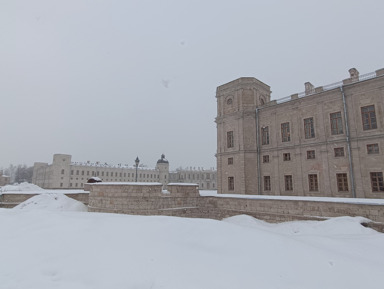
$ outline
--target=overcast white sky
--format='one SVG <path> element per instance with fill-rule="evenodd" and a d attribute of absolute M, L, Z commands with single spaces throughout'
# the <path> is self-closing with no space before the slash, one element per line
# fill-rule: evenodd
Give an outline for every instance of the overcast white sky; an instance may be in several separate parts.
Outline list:
<path fill-rule="evenodd" d="M 384 37 L 383 27 L 384 1 L 325 0 L 321 1 L 233 1 L 167 0 L 163 1 L 93 0 L 0 0 L 0 167 L 7 167 L 10 163 L 32 165 L 36 161 L 51 162 L 53 153 L 71 153 L 73 161 L 95 161 L 132 164 L 137 155 L 148 166 L 153 167 L 163 152 L 173 168 L 191 166 L 216 167 L 216 129 L 214 121 L 216 114 L 215 87 L 240 77 L 253 76 L 271 86 L 273 100 L 304 90 L 304 82 L 311 81 L 316 87 L 348 78 L 348 68 L 356 67 L 362 75 L 384 67 Z"/>

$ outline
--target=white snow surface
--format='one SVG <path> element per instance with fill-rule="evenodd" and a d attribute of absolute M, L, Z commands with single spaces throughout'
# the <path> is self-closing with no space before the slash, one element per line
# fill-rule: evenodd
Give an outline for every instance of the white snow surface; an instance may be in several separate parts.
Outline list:
<path fill-rule="evenodd" d="M 0 188 L 0 192 L 18 192 L 18 193 L 22 191 L 22 192 L 35 191 L 43 191 L 45 190 L 36 185 L 30 183 L 24 182 L 23 183 L 12 185 L 7 185 Z"/>
<path fill-rule="evenodd" d="M 228 218 L 222 221 L 159 216 L 141 216 L 61 211 L 69 201 L 61 195 L 44 194 L 34 197 L 33 204 L 24 203 L 23 209 L 0 209 L 0 289 L 39 289 L 69 288 L 74 289 L 166 288 L 171 289 L 234 289 L 273 288 L 296 289 L 383 288 L 382 275 L 384 271 L 384 235 L 360 225 L 366 219 L 346 217 L 336 218 L 325 221 L 306 221 L 271 224 L 243 215 Z M 41 207 L 55 209 L 41 211 Z"/>
<path fill-rule="evenodd" d="M 253 199 L 276 200 L 289 200 L 306 201 L 329 202 L 347 203 L 360 204 L 367 204 L 384 205 L 384 199 L 378 199 L 356 198 L 347 198 L 325 197 L 320 197 L 298 196 L 283 196 L 261 195 L 252 195 L 230 194 L 218 194 L 216 190 L 200 190 L 200 196 L 209 196 L 225 198 L 232 198 Z"/>
<path fill-rule="evenodd" d="M 66 195 L 59 193 L 47 193 L 43 194 L 40 194 L 29 199 L 21 203 L 12 209 L 19 210 L 17 209 L 28 210 L 42 210 L 65 211 L 82 211 L 87 212 L 88 208 L 83 203 L 68 197 Z"/>

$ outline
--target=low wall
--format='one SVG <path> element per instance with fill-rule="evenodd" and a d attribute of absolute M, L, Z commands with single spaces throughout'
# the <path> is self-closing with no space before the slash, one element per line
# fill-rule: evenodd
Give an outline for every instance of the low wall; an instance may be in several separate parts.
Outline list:
<path fill-rule="evenodd" d="M 200 196 L 195 185 L 177 184 L 168 185 L 168 193 L 161 193 L 161 187 L 149 184 L 142 185 L 122 184 L 91 184 L 90 188 L 89 211 L 98 212 L 119 213 L 137 215 L 160 215 L 184 217 L 219 219 L 241 214 L 246 214 L 270 222 L 280 222 L 298 220 L 321 220 L 332 217 L 345 216 L 362 216 L 375 222 L 367 225 L 384 233 L 384 204 L 366 203 L 361 204 L 312 200 L 286 200 L 213 196 Z"/>

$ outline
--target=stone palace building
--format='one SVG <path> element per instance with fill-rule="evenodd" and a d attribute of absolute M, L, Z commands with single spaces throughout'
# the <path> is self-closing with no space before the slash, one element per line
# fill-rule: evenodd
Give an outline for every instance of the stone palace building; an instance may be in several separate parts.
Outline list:
<path fill-rule="evenodd" d="M 114 165 L 98 162 L 71 162 L 72 156 L 65 154 L 54 154 L 52 164 L 38 162 L 34 163 L 32 183 L 46 189 L 82 189 L 90 178 L 99 178 L 104 182 L 136 182 L 136 167 L 127 165 Z M 158 182 L 162 183 L 164 187 L 170 182 L 187 183 L 194 183 L 198 184 L 200 189 L 216 189 L 216 170 L 205 170 L 201 168 L 197 169 L 179 169 L 174 172 L 169 172 L 169 163 L 163 154 L 156 164 L 155 168 L 150 168 L 138 166 L 137 171 L 137 182 Z"/>
<path fill-rule="evenodd" d="M 300 196 L 379 198 L 384 198 L 384 185 L 383 181 L 384 163 L 384 69 L 361 76 L 355 68 L 349 70 L 350 78 L 331 85 L 316 87 L 309 82 L 305 83 L 305 92 L 278 100 L 270 100 L 270 87 L 257 79 L 248 77 L 241 78 L 217 87 L 217 167 L 218 177 L 217 181 L 218 193 L 225 194 L 293 195 Z"/>

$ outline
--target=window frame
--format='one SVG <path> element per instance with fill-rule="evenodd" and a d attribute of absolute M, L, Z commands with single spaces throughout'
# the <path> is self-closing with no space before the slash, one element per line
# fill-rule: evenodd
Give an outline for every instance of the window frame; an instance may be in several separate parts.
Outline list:
<path fill-rule="evenodd" d="M 330 113 L 331 136 L 332 135 L 337 135 L 344 134 L 343 130 L 343 126 L 342 119 L 341 111 L 338 111 L 340 112 Z"/>
<path fill-rule="evenodd" d="M 315 138 L 314 118 L 312 117 L 308 117 L 310 118 L 306 118 L 302 121 L 304 121 L 304 131 L 305 139 L 308 139 Z"/>
<path fill-rule="evenodd" d="M 291 154 L 289 153 L 283 153 L 283 161 L 291 161 Z"/>
<path fill-rule="evenodd" d="M 263 163 L 269 163 L 270 161 L 269 155 L 263 155 Z"/>
<path fill-rule="evenodd" d="M 338 192 L 349 192 L 348 180 L 348 176 L 347 173 L 336 173 L 337 188 Z"/>
<path fill-rule="evenodd" d="M 379 147 L 378 143 L 374 143 L 376 144 L 369 144 L 365 145 L 367 146 L 367 154 L 378 154 L 380 153 L 379 148 Z"/>
<path fill-rule="evenodd" d="M 364 131 L 366 130 L 377 129 L 377 120 L 375 110 L 375 106 L 373 105 L 370 105 L 362 107 L 361 108 L 362 126 Z"/>
<path fill-rule="evenodd" d="M 229 177 L 228 178 L 228 191 L 234 191 L 234 186 L 235 188 L 234 182 L 234 178 L 235 177 L 231 176 Z"/>
<path fill-rule="evenodd" d="M 271 180 L 270 176 L 264 176 L 263 181 L 264 179 L 264 191 L 271 191 Z"/>
<path fill-rule="evenodd" d="M 269 128 L 267 125 L 266 127 L 262 127 L 261 129 L 262 141 L 262 145 L 269 145 Z"/>
<path fill-rule="evenodd" d="M 335 148 L 334 149 L 334 157 L 345 157 L 344 147 L 337 147 Z M 342 155 L 341 153 L 342 151 Z"/>
<path fill-rule="evenodd" d="M 371 186 L 372 192 L 384 192 L 384 188 L 383 173 L 381 172 L 370 172 L 370 173 Z"/>
<path fill-rule="evenodd" d="M 286 123 L 281 123 L 281 132 L 282 142 L 290 142 L 291 138 L 290 140 L 290 123 L 288 122 L 284 122 Z"/>
<path fill-rule="evenodd" d="M 227 148 L 234 148 L 234 136 L 233 131 L 227 131 Z"/>
<path fill-rule="evenodd" d="M 293 179 L 292 175 L 284 175 L 285 191 L 293 191 Z"/>
<path fill-rule="evenodd" d="M 308 174 L 308 187 L 310 192 L 317 192 L 319 191 L 319 187 L 318 176 L 317 174 Z"/>
<path fill-rule="evenodd" d="M 316 157 L 316 155 L 315 150 L 308 150 L 307 153 L 307 159 L 315 159 Z"/>

